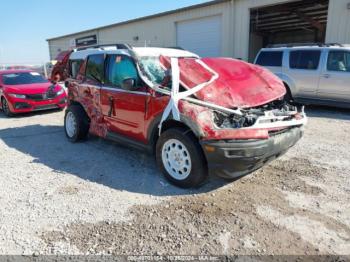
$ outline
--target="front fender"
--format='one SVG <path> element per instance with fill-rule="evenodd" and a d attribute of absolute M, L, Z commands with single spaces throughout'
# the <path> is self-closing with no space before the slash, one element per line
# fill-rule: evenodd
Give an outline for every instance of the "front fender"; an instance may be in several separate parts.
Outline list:
<path fill-rule="evenodd" d="M 281 73 L 275 73 L 276 75 L 277 76 L 288 86 L 290 91 L 292 95 L 293 96 L 297 95 L 298 92 L 297 87 L 293 79 L 288 76 L 288 75 Z"/>
<path fill-rule="evenodd" d="M 174 121 L 178 123 L 178 126 L 185 126 L 189 128 L 197 137 L 202 137 L 204 133 L 202 129 L 189 117 L 181 113 L 180 112 L 180 117 L 181 121 L 177 121 L 170 117 L 163 123 L 163 127 L 165 126 L 168 121 Z M 159 132 L 159 124 L 160 124 L 163 113 L 164 112 L 162 112 L 155 117 L 150 124 L 147 129 L 147 137 L 148 141 L 152 144 L 156 141 L 153 140 L 158 136 Z"/>

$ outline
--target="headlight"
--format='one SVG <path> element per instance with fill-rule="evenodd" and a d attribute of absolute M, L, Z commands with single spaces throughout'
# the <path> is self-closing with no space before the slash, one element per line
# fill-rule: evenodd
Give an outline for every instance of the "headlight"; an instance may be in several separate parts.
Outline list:
<path fill-rule="evenodd" d="M 18 94 L 7 94 L 10 96 L 16 98 L 25 99 L 26 97 L 26 95 Z"/>
<path fill-rule="evenodd" d="M 57 96 L 62 95 L 65 91 L 62 87 L 61 90 L 57 92 Z"/>

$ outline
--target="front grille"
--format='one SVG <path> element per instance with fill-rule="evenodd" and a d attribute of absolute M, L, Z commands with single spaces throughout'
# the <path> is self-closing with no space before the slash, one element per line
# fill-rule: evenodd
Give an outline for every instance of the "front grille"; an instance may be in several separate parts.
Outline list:
<path fill-rule="evenodd" d="M 57 94 L 53 89 L 49 88 L 46 94 L 46 97 L 49 99 L 55 98 Z"/>
<path fill-rule="evenodd" d="M 52 99 L 56 97 L 57 95 L 57 93 L 53 91 L 48 91 L 47 93 L 41 94 L 36 94 L 26 95 L 26 98 L 31 100 L 38 101 L 42 101 Z"/>
<path fill-rule="evenodd" d="M 44 105 L 42 106 L 37 106 L 36 105 L 35 110 L 43 110 L 52 109 L 56 109 L 59 107 L 56 105 Z"/>
<path fill-rule="evenodd" d="M 26 103 L 25 103 L 15 103 L 14 107 L 16 108 L 14 109 L 27 109 L 32 107 L 28 104 Z"/>
<path fill-rule="evenodd" d="M 34 94 L 30 95 L 26 95 L 26 98 L 32 100 L 36 101 L 40 101 L 45 100 L 44 97 L 44 95 L 42 94 Z"/>

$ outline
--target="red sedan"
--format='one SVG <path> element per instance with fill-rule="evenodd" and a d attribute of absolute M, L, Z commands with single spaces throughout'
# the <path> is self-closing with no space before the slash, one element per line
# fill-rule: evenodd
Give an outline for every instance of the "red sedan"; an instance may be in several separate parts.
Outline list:
<path fill-rule="evenodd" d="M 17 113 L 23 113 L 42 110 L 55 109 L 64 109 L 67 102 L 67 96 L 65 91 L 60 85 L 54 85 L 38 73 L 30 70 L 8 70 L 4 71 L 0 71 L 0 104 L 3 111 L 7 116 L 11 116 Z"/>

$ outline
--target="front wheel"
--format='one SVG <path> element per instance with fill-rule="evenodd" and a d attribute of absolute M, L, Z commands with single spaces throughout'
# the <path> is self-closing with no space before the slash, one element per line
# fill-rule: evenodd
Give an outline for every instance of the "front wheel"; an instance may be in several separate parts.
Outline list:
<path fill-rule="evenodd" d="M 2 101 L 2 109 L 4 113 L 7 117 L 9 117 L 13 116 L 13 114 L 10 109 L 7 101 L 5 98 L 2 98 L 1 103 Z"/>
<path fill-rule="evenodd" d="M 89 128 L 88 118 L 83 108 L 77 105 L 72 105 L 67 108 L 65 116 L 64 125 L 66 135 L 69 140 L 74 143 L 84 139 L 86 138 L 88 134 Z"/>
<path fill-rule="evenodd" d="M 284 96 L 284 100 L 289 103 L 294 101 L 292 94 L 289 87 L 285 84 L 286 91 L 286 95 Z"/>
<path fill-rule="evenodd" d="M 181 128 L 172 128 L 163 133 L 158 140 L 156 148 L 156 157 L 158 166 L 168 180 L 177 186 L 185 188 L 197 187 L 201 185 L 208 175 L 208 171 L 205 157 L 196 137 L 192 133 L 185 129 Z"/>

